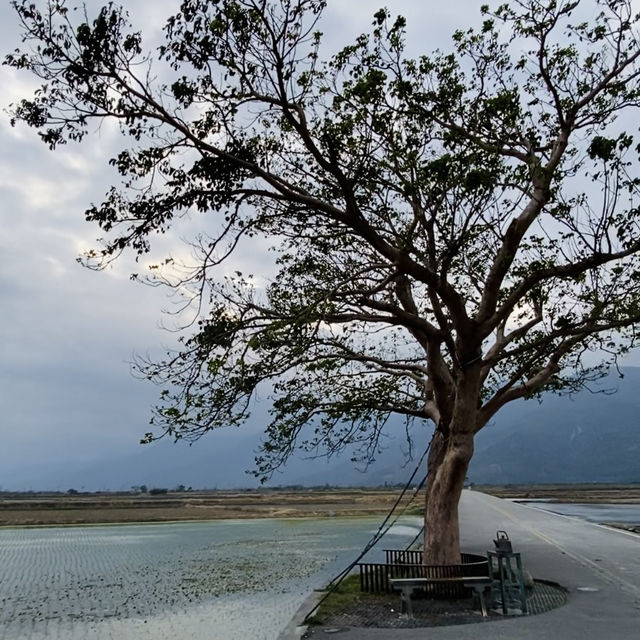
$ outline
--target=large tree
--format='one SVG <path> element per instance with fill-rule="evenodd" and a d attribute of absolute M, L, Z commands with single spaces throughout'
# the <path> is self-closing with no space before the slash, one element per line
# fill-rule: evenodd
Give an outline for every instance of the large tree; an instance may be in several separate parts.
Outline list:
<path fill-rule="evenodd" d="M 320 58 L 322 0 L 186 0 L 166 24 L 164 42 L 155 55 L 144 55 L 140 33 L 131 30 L 125 12 L 110 3 L 93 20 L 52 0 L 38 8 L 28 0 L 13 1 L 23 29 L 24 48 L 6 57 L 6 63 L 42 78 L 41 90 L 13 107 L 13 118 L 35 127 L 51 149 L 69 141 L 80 142 L 103 120 L 119 121 L 126 147 L 112 161 L 123 180 L 85 214 L 106 232 L 104 244 L 88 257 L 98 267 L 127 248 L 146 253 L 154 234 L 168 232 L 178 215 L 201 216 L 209 232 L 193 239 L 194 264 L 177 266 L 168 259 L 149 276 L 176 289 L 197 312 L 179 350 L 160 362 L 143 364 L 144 375 L 166 385 L 147 440 L 165 435 L 192 440 L 213 429 L 245 421 L 257 388 L 270 390 L 274 411 L 257 464 L 258 472 L 267 475 L 297 447 L 331 452 L 358 443 L 371 455 L 390 416 L 432 422 L 436 426 L 427 464 L 425 561 L 452 564 L 459 560 L 458 503 L 476 435 L 505 403 L 552 390 L 573 390 L 635 344 L 640 308 L 638 148 L 630 127 L 640 98 L 637 21 L 630 0 L 513 0 L 494 9 L 482 6 L 482 28 L 455 32 L 452 51 L 408 60 L 403 52 L 405 21 L 381 10 L 374 14 L 372 30 L 325 61 Z M 244 274 L 223 277 L 226 264 L 240 246 L 272 256 L 268 287 Z"/>

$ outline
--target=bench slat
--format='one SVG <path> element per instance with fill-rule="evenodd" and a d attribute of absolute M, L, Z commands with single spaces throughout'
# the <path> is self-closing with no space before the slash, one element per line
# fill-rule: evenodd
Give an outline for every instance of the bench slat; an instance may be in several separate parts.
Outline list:
<path fill-rule="evenodd" d="M 393 585 L 411 585 L 420 586 L 433 583 L 450 582 L 463 583 L 482 582 L 491 583 L 493 579 L 488 576 L 474 576 L 464 577 L 432 577 L 410 578 L 393 578 L 389 577 L 389 582 Z"/>
<path fill-rule="evenodd" d="M 483 593 L 484 589 L 480 589 L 483 585 L 487 586 L 492 583 L 492 579 L 488 576 L 473 576 L 467 577 L 459 576 L 461 577 L 401 578 L 388 578 L 389 582 L 395 590 L 401 590 L 402 610 L 407 613 L 409 617 L 413 617 L 411 597 L 413 593 L 417 588 L 426 586 L 436 583 L 457 583 L 472 587 L 479 598 L 483 617 L 488 615 Z"/>

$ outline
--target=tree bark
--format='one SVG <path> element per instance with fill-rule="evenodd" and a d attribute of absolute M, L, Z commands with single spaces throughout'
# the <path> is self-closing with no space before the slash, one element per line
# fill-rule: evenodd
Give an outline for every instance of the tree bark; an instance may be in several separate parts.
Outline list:
<path fill-rule="evenodd" d="M 467 380 L 458 387 L 451 422 L 447 425 L 438 425 L 431 447 L 428 462 L 428 477 L 426 491 L 424 549 L 424 564 L 460 564 L 460 538 L 458 512 L 458 505 L 473 452 L 474 425 L 477 412 L 477 393 L 474 388 L 474 380 Z"/>

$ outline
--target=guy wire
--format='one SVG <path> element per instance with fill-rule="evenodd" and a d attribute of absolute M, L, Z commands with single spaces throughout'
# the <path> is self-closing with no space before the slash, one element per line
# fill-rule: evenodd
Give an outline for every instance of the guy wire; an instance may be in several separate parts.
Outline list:
<path fill-rule="evenodd" d="M 404 486 L 400 494 L 391 509 L 387 514 L 375 533 L 365 546 L 361 553 L 344 569 L 328 582 L 328 589 L 324 595 L 306 615 L 304 619 L 305 623 L 311 616 L 329 596 L 333 594 L 341 582 L 375 544 L 382 538 L 404 513 L 424 485 L 428 474 L 426 474 L 415 490 L 410 500 L 405 507 L 402 513 L 398 514 L 393 521 L 388 526 L 387 524 L 403 498 L 413 481 L 425 458 L 431 447 L 432 438 L 419 460 L 411 476 Z M 418 538 L 416 536 L 411 544 Z"/>

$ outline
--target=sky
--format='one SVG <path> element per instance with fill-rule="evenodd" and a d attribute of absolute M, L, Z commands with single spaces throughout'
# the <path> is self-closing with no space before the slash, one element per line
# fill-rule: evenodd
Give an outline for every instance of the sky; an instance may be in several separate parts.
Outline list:
<path fill-rule="evenodd" d="M 0 489 L 28 488 L 43 472 L 96 463 L 110 456 L 124 456 L 135 450 L 145 430 L 158 389 L 131 376 L 130 363 L 136 354 L 160 355 L 176 338 L 161 327 L 167 321 L 161 310 L 172 308 L 166 292 L 129 281 L 129 274 L 139 270 L 129 254 L 105 271 L 93 272 L 75 262 L 82 251 L 94 246 L 100 230 L 84 221 L 83 212 L 91 202 L 99 201 L 115 176 L 106 161 L 123 143 L 114 129 L 106 126 L 79 145 L 70 145 L 51 153 L 25 125 L 12 128 L 5 112 L 0 112 L 0 375 Z M 479 2 L 468 0 L 444 3 L 439 0 L 385 0 L 387 8 L 408 18 L 409 54 L 427 53 L 438 47 L 447 48 L 452 30 L 479 22 Z M 384 1 L 354 0 L 330 0 L 321 26 L 327 47 L 336 49 L 367 29 L 373 13 Z M 161 25 L 179 3 L 168 0 L 129 0 L 126 5 L 134 25 L 142 30 L 148 47 L 158 41 Z M 0 104 L 5 110 L 9 103 L 30 93 L 36 82 L 27 75 L 0 66 Z M 0 5 L 0 40 L 4 54 L 19 43 L 18 24 L 6 0 Z M 261 265 L 250 248 L 245 249 L 228 264 L 229 273 L 237 268 L 260 274 Z M 160 249 L 180 248 L 180 231 L 178 227 L 160 241 Z M 99 2 L 87 2 L 90 12 Z"/>

